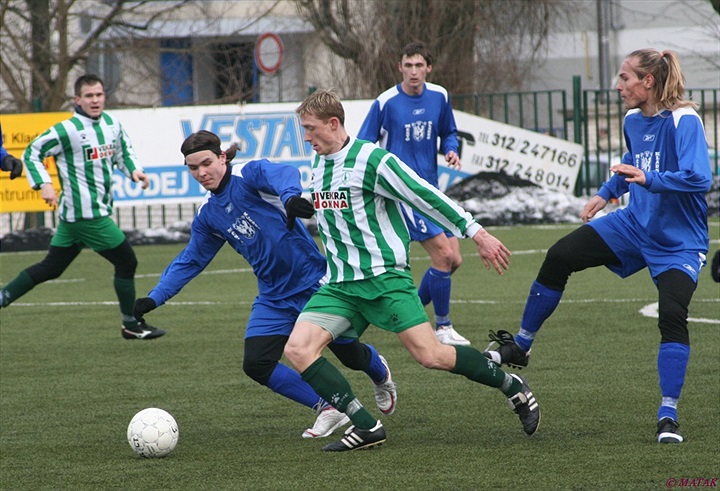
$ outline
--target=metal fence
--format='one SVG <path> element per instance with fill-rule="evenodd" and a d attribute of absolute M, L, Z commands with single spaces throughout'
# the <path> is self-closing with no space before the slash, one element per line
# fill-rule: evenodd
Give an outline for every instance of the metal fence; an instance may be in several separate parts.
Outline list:
<path fill-rule="evenodd" d="M 548 90 L 546 91 L 535 91 L 500 93 L 460 95 L 452 96 L 452 104 L 455 109 L 497 121 L 565 139 L 570 139 L 569 127 L 567 94 L 565 90 Z"/>
<path fill-rule="evenodd" d="M 609 176 L 609 166 L 619 161 L 626 150 L 622 129 L 625 112 L 618 92 L 614 90 L 581 90 L 578 76 L 574 81 L 572 109 L 568 109 L 568 94 L 563 90 L 461 95 L 452 97 L 453 108 L 508 124 L 566 139 L 584 145 L 584 162 L 580 169 L 575 194 L 581 196 L 593 194 Z M 720 89 L 688 89 L 687 97 L 700 105 L 698 111 L 703 122 L 710 151 L 711 166 L 715 175 L 720 175 L 720 128 L 718 100 Z"/>
<path fill-rule="evenodd" d="M 453 108 L 497 121 L 583 144 L 585 158 L 580 170 L 575 192 L 577 196 L 592 195 L 609 176 L 609 166 L 619 161 L 625 148 L 622 130 L 624 111 L 618 93 L 613 90 L 581 90 L 579 77 L 575 77 L 573 87 L 572 108 L 568 107 L 568 95 L 565 90 L 555 90 L 459 95 L 452 96 Z M 178 223 L 191 221 L 198 204 L 177 205 L 156 205 L 115 209 L 115 218 L 119 226 L 125 230 L 170 227 Z M 698 111 L 702 119 L 710 148 L 711 166 L 715 175 L 720 175 L 719 149 L 720 129 L 718 98 L 720 89 L 688 89 L 687 93 L 689 98 L 701 105 Z M 10 232 L 39 226 L 56 227 L 57 217 L 54 212 L 26 214 L 22 213 L 0 214 L 0 237 Z"/>

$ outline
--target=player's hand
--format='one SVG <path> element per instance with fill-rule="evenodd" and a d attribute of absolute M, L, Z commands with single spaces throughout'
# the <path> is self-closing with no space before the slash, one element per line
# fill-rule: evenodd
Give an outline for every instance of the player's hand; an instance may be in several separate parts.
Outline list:
<path fill-rule="evenodd" d="M 589 221 L 600 211 L 607 205 L 607 201 L 603 198 L 598 195 L 596 195 L 588 201 L 585 205 L 581 213 L 580 217 L 585 224 Z"/>
<path fill-rule="evenodd" d="M 491 264 L 499 275 L 503 275 L 505 270 L 509 270 L 511 252 L 501 241 L 490 234 L 483 227 L 472 237 L 476 244 L 479 254 L 485 266 L 489 271 Z"/>
<path fill-rule="evenodd" d="M 156 302 L 152 298 L 148 297 L 137 299 L 134 306 L 133 315 L 139 322 L 144 322 L 144 314 L 145 314 L 157 308 Z"/>
<path fill-rule="evenodd" d="M 462 165 L 459 155 L 455 151 L 450 151 L 445 155 L 445 159 L 449 167 L 457 170 L 461 169 Z"/>
<path fill-rule="evenodd" d="M 625 181 L 631 183 L 636 183 L 640 185 L 644 185 L 646 181 L 646 176 L 644 171 L 632 165 L 626 164 L 616 164 L 610 167 L 610 171 L 616 173 L 620 174 L 625 177 Z"/>
<path fill-rule="evenodd" d="M 137 182 L 141 182 L 142 183 L 141 187 L 146 190 L 149 186 L 149 180 L 147 176 L 144 172 L 139 170 L 136 170 L 132 172 L 132 180 L 137 183 Z"/>
<path fill-rule="evenodd" d="M 22 174 L 23 164 L 21 160 L 10 154 L 7 154 L 3 160 L 2 165 L 3 169 L 10 172 L 10 179 L 12 180 L 18 177 Z"/>
<path fill-rule="evenodd" d="M 306 199 L 299 196 L 292 196 L 286 201 L 285 206 L 287 214 L 287 230 L 293 230 L 295 223 L 295 217 L 306 218 L 311 218 L 315 212 L 313 205 Z"/>
<path fill-rule="evenodd" d="M 50 207 L 54 209 L 58 204 L 58 198 L 54 188 L 51 183 L 44 183 L 40 189 L 41 193 L 41 197 Z"/>

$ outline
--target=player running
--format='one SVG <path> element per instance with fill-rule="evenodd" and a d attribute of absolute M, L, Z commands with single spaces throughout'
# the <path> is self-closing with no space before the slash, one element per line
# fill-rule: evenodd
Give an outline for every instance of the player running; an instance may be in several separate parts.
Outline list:
<path fill-rule="evenodd" d="M 521 377 L 505 373 L 472 347 L 441 344 L 436 336 L 418 296 L 408 265 L 410 238 L 401 207 L 406 204 L 425 214 L 439 225 L 459 236 L 464 235 L 474 240 L 487 269 L 492 265 L 500 275 L 509 267 L 509 250 L 475 221 L 473 217 L 424 180 L 391 153 L 372 143 L 350 137 L 344 127 L 344 109 L 338 97 L 332 91 L 318 90 L 306 98 L 297 109 L 305 132 L 304 139 L 312 145 L 312 189 L 319 230 L 327 255 L 329 281 L 314 294 L 301 313 L 285 348 L 285 355 L 316 392 L 350 417 L 353 423 L 340 441 L 324 446 L 323 451 L 347 451 L 375 446 L 386 440 L 385 428 L 358 400 L 347 380 L 322 354 L 322 349 L 340 336 L 359 337 L 371 323 L 384 330 L 395 333 L 416 361 L 425 367 L 460 374 L 475 382 L 500 389 L 519 418 L 527 435 L 535 434 L 540 421 L 540 409 L 530 388 Z"/>
<path fill-rule="evenodd" d="M 250 378 L 279 394 L 315 410 L 318 416 L 315 425 L 302 433 L 304 438 L 327 437 L 338 428 L 348 423 L 349 419 L 320 397 L 296 372 L 279 362 L 286 342 L 298 315 L 311 295 L 317 290 L 326 271 L 326 261 L 306 228 L 296 217 L 309 218 L 315 213 L 312 205 L 301 197 L 300 173 L 295 167 L 262 160 L 253 160 L 242 166 L 230 164 L 238 150 L 235 143 L 222 152 L 218 135 L 202 130 L 189 136 L 181 147 L 189 172 L 208 192 L 192 224 L 191 238 L 187 246 L 169 265 L 148 297 L 136 300 L 135 315 L 139 319 L 173 297 L 208 265 L 226 242 L 246 259 L 256 274 L 259 294 L 254 301 L 245 333 L 243 369 Z M 371 345 L 362 344 L 356 339 L 342 338 L 329 347 L 342 363 L 351 369 L 363 371 L 373 380 L 377 405 L 381 412 L 388 415 L 395 411 L 397 399 L 396 388 L 385 360 Z"/>

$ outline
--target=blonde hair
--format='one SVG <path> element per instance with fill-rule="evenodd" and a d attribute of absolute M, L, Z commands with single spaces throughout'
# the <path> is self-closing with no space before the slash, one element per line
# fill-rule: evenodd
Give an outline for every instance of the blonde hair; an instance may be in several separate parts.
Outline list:
<path fill-rule="evenodd" d="M 295 111 L 299 116 L 310 115 L 314 116 L 323 121 L 327 121 L 333 117 L 337 118 L 344 127 L 345 116 L 344 109 L 339 98 L 333 90 L 318 89 L 307 97 Z"/>
<path fill-rule="evenodd" d="M 698 104 L 692 101 L 683 99 L 685 88 L 685 79 L 681 70 L 677 54 L 672 51 L 660 51 L 653 49 L 640 49 L 628 54 L 627 59 L 634 58 L 636 62 L 634 71 L 640 80 L 649 74 L 653 76 L 655 85 L 651 88 L 656 102 L 656 108 L 658 112 L 664 109 L 672 110 L 685 107 L 699 108 Z"/>

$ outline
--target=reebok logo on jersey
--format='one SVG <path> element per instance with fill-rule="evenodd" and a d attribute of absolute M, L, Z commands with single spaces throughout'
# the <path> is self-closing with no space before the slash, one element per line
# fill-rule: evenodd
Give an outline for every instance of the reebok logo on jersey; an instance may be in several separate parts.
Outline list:
<path fill-rule="evenodd" d="M 114 149 L 113 145 L 109 144 L 105 144 L 97 147 L 86 147 L 83 149 L 86 162 L 87 161 L 96 160 L 104 158 L 111 158 L 114 154 Z"/>
<path fill-rule="evenodd" d="M 316 210 L 322 210 L 335 209 L 340 210 L 349 208 L 349 195 L 348 191 L 320 191 L 312 193 L 313 205 Z"/>
<path fill-rule="evenodd" d="M 644 135 L 643 136 L 643 142 L 651 142 L 655 140 L 655 135 L 653 134 L 646 134 Z"/>

